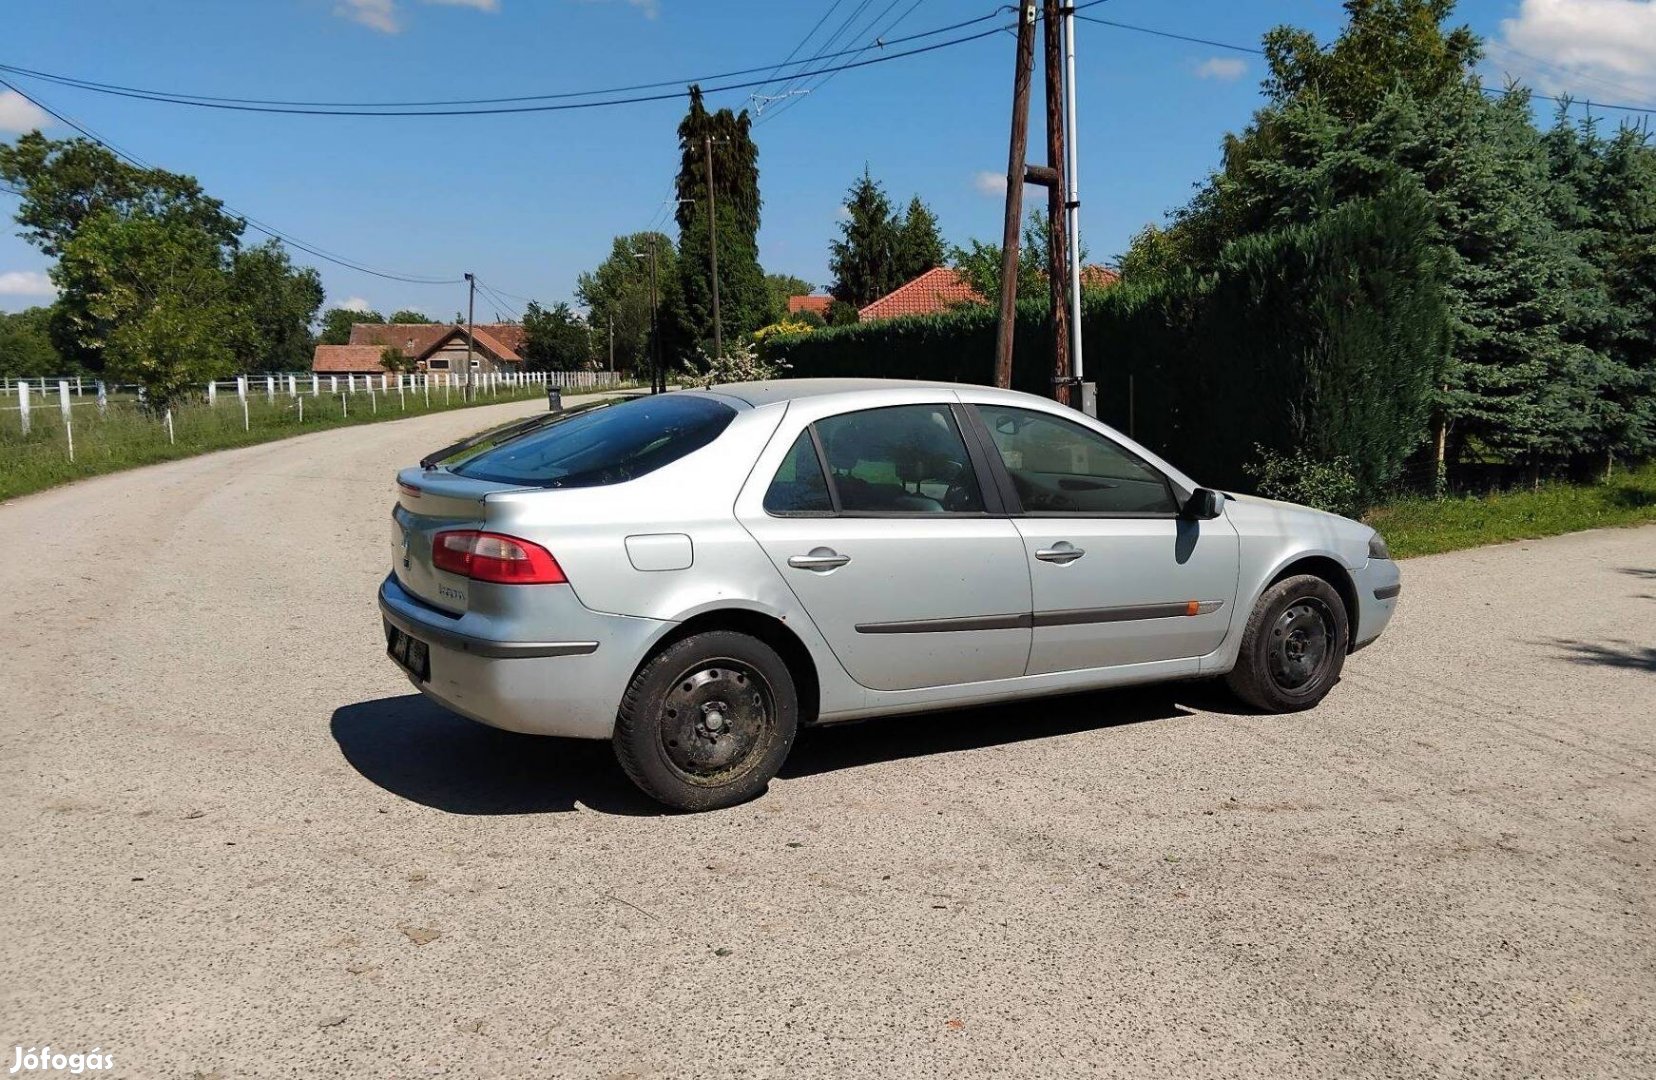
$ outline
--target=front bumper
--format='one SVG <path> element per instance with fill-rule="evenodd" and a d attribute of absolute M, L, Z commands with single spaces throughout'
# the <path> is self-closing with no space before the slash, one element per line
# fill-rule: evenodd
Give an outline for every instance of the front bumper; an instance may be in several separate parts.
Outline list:
<path fill-rule="evenodd" d="M 1353 572 L 1353 581 L 1357 591 L 1358 612 L 1356 632 L 1353 638 L 1352 651 L 1365 647 L 1378 638 L 1393 616 L 1401 593 L 1401 575 L 1398 563 L 1391 560 L 1371 558 L 1363 567 Z"/>
<path fill-rule="evenodd" d="M 433 609 L 408 593 L 392 574 L 380 586 L 377 603 L 386 622 L 429 646 L 430 678 L 423 682 L 408 676 L 417 689 L 450 710 L 486 725 L 522 733 L 599 739 L 610 738 L 622 693 L 651 645 L 670 625 L 661 621 L 591 612 L 567 588 L 537 616 L 536 627 L 556 626 L 557 633 L 519 640 L 502 635 L 498 619 L 476 614 L 454 616 Z"/>

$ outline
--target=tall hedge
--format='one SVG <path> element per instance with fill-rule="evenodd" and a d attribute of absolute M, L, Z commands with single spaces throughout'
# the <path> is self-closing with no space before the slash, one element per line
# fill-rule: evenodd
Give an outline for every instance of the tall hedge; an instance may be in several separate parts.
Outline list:
<path fill-rule="evenodd" d="M 1281 454 L 1304 450 L 1319 460 L 1350 459 L 1362 494 L 1370 498 L 1392 482 L 1424 441 L 1430 393 L 1446 359 L 1450 331 L 1441 258 L 1431 241 L 1432 216 L 1419 196 L 1400 191 L 1336 208 L 1315 222 L 1239 239 L 1223 252 L 1213 272 L 1130 282 L 1086 298 L 1083 329 L 1088 378 L 1098 382 L 1101 418 L 1132 435 L 1207 484 L 1245 488 L 1256 445 Z M 993 373 L 995 313 L 980 306 L 943 315 L 845 327 L 777 342 L 772 354 L 790 364 L 792 376 L 876 376 L 989 384 Z M 1042 299 L 1020 303 L 1014 363 L 1014 388 L 1049 395 L 1049 333 Z"/>

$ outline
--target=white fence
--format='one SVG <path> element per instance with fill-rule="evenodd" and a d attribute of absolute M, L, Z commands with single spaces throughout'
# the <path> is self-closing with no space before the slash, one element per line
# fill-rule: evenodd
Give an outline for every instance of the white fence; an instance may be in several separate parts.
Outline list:
<path fill-rule="evenodd" d="M 201 385 L 204 396 L 195 400 L 215 409 L 223 398 L 225 406 L 239 409 L 244 429 L 250 429 L 249 400 L 291 407 L 303 423 L 306 397 L 334 399 L 343 415 L 362 406 L 377 414 L 382 400 L 402 408 L 451 404 L 454 398 L 484 400 L 505 395 L 520 398 L 525 392 L 560 386 L 568 391 L 590 391 L 623 385 L 619 374 L 612 372 L 473 372 L 469 385 L 464 372 L 431 372 L 370 375 L 297 372 L 245 375 Z M 0 377 L 0 415 L 15 414 L 19 435 L 28 436 L 38 414 L 56 409 L 61 413 L 68 456 L 74 458 L 74 409 L 95 409 L 99 417 L 109 409 L 113 397 L 129 404 L 144 402 L 144 389 L 134 385 L 110 385 L 84 376 L 15 378 Z M 170 409 L 159 419 L 171 442 L 173 438 L 173 417 Z M 352 407 L 351 400 L 362 396 L 367 402 Z"/>

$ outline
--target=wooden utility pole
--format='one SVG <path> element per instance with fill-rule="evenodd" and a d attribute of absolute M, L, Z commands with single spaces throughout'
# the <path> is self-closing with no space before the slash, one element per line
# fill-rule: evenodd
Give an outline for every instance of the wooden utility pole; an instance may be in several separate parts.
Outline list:
<path fill-rule="evenodd" d="M 713 141 L 711 136 L 704 136 L 708 193 L 709 197 L 709 228 L 715 359 L 722 358 L 722 329 L 719 292 L 719 280 L 717 244 L 716 200 L 715 196 L 712 149 Z"/>
<path fill-rule="evenodd" d="M 650 239 L 651 324 L 651 341 L 652 363 L 651 394 L 663 392 L 665 382 L 661 356 L 658 308 L 657 259 L 656 236 L 652 233 Z"/>
<path fill-rule="evenodd" d="M 1052 174 L 1048 187 L 1048 214 L 1049 224 L 1047 273 L 1052 311 L 1051 330 L 1053 349 L 1052 383 L 1055 400 L 1064 405 L 1071 405 L 1073 377 L 1070 365 L 1069 252 L 1064 111 L 1063 44 L 1060 0 L 1044 0 L 1043 21 L 1047 123 L 1047 162 Z"/>
<path fill-rule="evenodd" d="M 996 351 L 995 385 L 1004 388 L 1011 386 L 1020 232 L 1028 131 L 1028 108 L 1033 65 L 1035 24 L 1036 20 L 1035 0 L 1020 0 L 1019 10 L 1012 121 L 1008 162 L 1005 219 L 1003 234 L 999 321 Z"/>
<path fill-rule="evenodd" d="M 476 282 L 473 273 L 465 272 L 464 277 L 469 286 L 467 328 L 467 350 L 465 396 L 469 399 L 475 395 L 473 371 L 473 350 Z"/>

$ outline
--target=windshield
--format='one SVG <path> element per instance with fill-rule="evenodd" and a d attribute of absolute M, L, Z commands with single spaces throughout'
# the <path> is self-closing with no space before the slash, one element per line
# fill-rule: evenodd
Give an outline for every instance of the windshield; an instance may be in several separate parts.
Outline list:
<path fill-rule="evenodd" d="M 673 393 L 646 397 L 563 419 L 486 450 L 452 467 L 456 475 L 487 481 L 556 488 L 600 486 L 633 480 L 709 444 L 722 433 L 737 413 L 730 406 L 707 396 Z"/>

